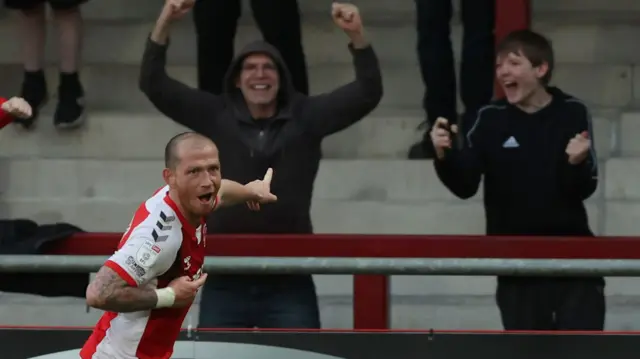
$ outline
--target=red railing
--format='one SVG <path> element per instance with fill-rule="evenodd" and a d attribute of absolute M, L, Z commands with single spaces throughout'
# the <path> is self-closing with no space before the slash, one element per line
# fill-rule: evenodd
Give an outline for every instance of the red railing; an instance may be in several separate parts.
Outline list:
<path fill-rule="evenodd" d="M 640 238 L 632 237 L 572 238 L 558 237 L 506 237 L 460 236 L 340 235 L 286 235 L 272 236 L 238 235 L 229 236 L 217 235 L 208 237 L 207 255 L 214 256 L 322 257 L 370 257 L 403 258 L 415 257 L 436 258 L 531 258 L 588 259 L 640 259 Z M 389 277 L 380 275 L 355 275 L 354 280 L 354 329 L 386 329 L 390 328 Z M 54 254 L 95 255 L 111 255 L 117 246 L 121 235 L 112 233 L 79 234 L 68 239 L 52 243 L 47 253 Z"/>

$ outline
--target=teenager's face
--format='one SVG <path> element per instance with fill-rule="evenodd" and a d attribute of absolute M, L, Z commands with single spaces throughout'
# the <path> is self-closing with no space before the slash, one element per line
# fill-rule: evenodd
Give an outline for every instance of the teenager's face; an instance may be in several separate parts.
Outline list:
<path fill-rule="evenodd" d="M 496 76 L 498 81 L 502 88 L 509 103 L 516 105 L 520 105 L 527 101 L 534 93 L 543 88 L 542 79 L 548 70 L 548 64 L 544 63 L 539 66 L 533 66 L 531 62 L 520 52 L 507 52 L 509 53 L 499 54 L 496 59 Z"/>

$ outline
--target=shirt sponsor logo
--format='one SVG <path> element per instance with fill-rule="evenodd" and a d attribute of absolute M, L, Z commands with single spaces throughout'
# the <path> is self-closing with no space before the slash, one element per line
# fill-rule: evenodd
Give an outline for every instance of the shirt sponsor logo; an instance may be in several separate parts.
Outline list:
<path fill-rule="evenodd" d="M 133 272 L 138 277 L 144 277 L 146 273 L 146 270 L 141 267 L 132 256 L 129 256 L 126 260 L 126 264 Z"/>

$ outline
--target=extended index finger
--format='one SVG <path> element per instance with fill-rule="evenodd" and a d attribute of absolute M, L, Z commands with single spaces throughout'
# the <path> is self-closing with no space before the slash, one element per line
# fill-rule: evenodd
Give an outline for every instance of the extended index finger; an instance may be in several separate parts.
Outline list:
<path fill-rule="evenodd" d="M 268 185 L 270 185 L 273 175 L 273 169 L 271 168 L 269 168 L 266 173 L 263 179 L 263 183 L 264 182 Z"/>

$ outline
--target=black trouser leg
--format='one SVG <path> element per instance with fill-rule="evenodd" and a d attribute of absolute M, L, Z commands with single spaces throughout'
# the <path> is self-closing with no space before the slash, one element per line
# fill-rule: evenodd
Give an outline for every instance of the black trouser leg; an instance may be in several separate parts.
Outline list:
<path fill-rule="evenodd" d="M 500 312 L 502 322 L 505 330 L 555 330 L 553 316 L 553 303 L 547 278 L 508 277 L 499 277 L 496 295 L 496 299 Z"/>
<path fill-rule="evenodd" d="M 496 298 L 500 311 L 504 330 L 589 330 L 600 331 L 604 329 L 605 319 L 605 309 L 604 282 L 602 278 L 538 278 L 516 277 L 499 277 Z"/>
<path fill-rule="evenodd" d="M 556 326 L 558 330 L 576 330 L 585 331 L 587 330 L 600 331 L 604 330 L 606 306 L 605 307 L 604 280 L 601 278 L 567 278 L 556 280 L 556 291 L 557 295 L 556 316 Z"/>
<path fill-rule="evenodd" d="M 460 79 L 460 95 L 466 110 L 461 124 L 465 133 L 472 127 L 475 122 L 478 110 L 492 101 L 494 90 L 494 71 L 495 55 L 494 50 L 495 0 L 462 0 L 461 16 L 464 30 L 463 37 Z"/>
<path fill-rule="evenodd" d="M 195 3 L 194 12 L 194 18 L 197 40 L 197 54 L 198 86 L 202 90 L 216 94 L 222 94 L 224 77 L 234 56 L 234 43 L 237 27 L 237 21 L 241 14 L 241 0 L 200 0 Z"/>
<path fill-rule="evenodd" d="M 443 117 L 455 122 L 457 118 L 456 109 L 456 88 L 455 67 L 450 32 L 450 23 L 452 15 L 452 7 L 451 0 L 416 0 L 418 41 L 417 48 L 421 74 L 426 90 L 423 101 L 423 105 L 430 123 L 434 122 L 437 117 Z"/>
<path fill-rule="evenodd" d="M 276 47 L 281 54 L 291 74 L 293 83 L 296 90 L 307 95 L 309 91 L 305 54 L 303 50 L 302 41 L 300 15 L 297 0 L 280 0 L 274 1 L 256 0 L 252 0 L 251 3 L 255 20 L 263 35 L 264 40 Z"/>

